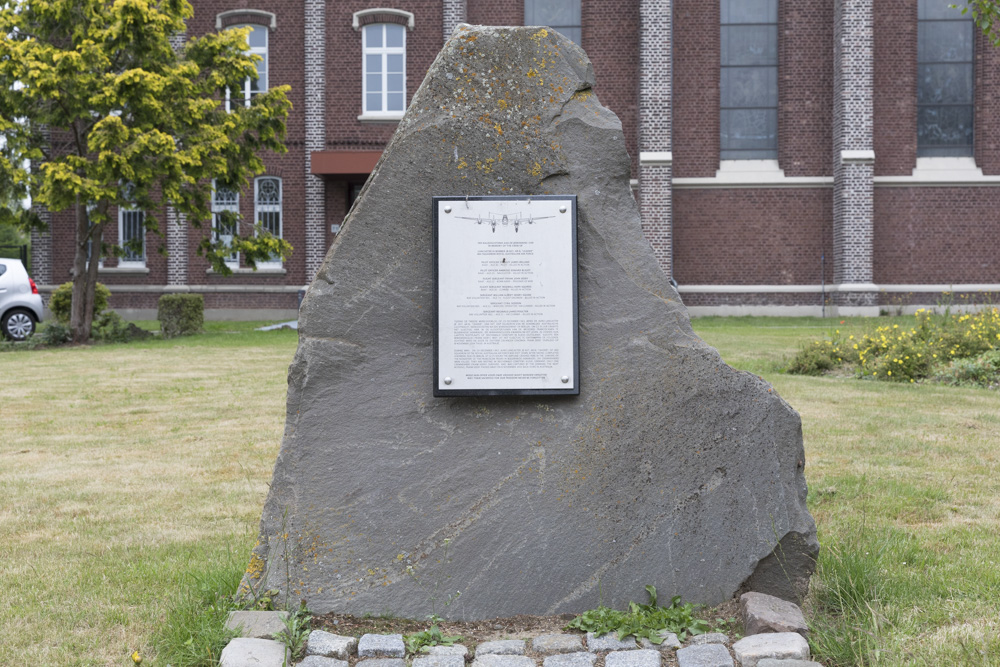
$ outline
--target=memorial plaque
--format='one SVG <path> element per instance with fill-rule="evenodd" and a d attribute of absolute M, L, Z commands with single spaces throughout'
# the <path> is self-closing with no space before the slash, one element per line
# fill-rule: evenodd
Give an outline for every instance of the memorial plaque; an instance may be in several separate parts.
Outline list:
<path fill-rule="evenodd" d="M 434 232 L 436 279 L 436 304 L 434 396 L 458 396 L 529 394 L 579 394 L 576 222 L 576 195 L 548 195 L 527 197 L 434 197 Z"/>

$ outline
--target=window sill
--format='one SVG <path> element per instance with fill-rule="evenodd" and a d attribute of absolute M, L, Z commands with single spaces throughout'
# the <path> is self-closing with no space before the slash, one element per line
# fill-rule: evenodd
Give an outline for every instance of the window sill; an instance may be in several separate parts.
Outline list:
<path fill-rule="evenodd" d="M 235 275 L 284 275 L 287 273 L 286 269 L 278 267 L 259 267 L 255 270 L 250 268 L 240 267 L 231 267 L 232 274 Z M 206 271 L 207 274 L 223 275 L 213 270 L 210 266 Z"/>
<path fill-rule="evenodd" d="M 833 177 L 788 177 L 780 167 L 777 160 L 722 160 L 715 177 L 677 178 L 672 179 L 673 186 L 680 189 L 725 188 L 804 188 L 833 187 Z"/>
<path fill-rule="evenodd" d="M 357 120 L 363 123 L 368 123 L 375 124 L 382 123 L 386 124 L 391 123 L 398 123 L 404 116 L 403 112 L 398 114 L 386 115 L 364 114 L 358 116 Z"/>
<path fill-rule="evenodd" d="M 910 176 L 878 176 L 874 178 L 875 184 L 881 186 L 952 187 L 959 186 L 1000 186 L 1000 175 L 984 175 L 981 168 L 977 167 L 973 157 L 932 157 L 928 158 L 917 158 L 917 164 Z"/>
<path fill-rule="evenodd" d="M 102 267 L 98 267 L 98 274 L 150 274 L 150 269 L 142 265 L 136 265 L 134 266 Z"/>

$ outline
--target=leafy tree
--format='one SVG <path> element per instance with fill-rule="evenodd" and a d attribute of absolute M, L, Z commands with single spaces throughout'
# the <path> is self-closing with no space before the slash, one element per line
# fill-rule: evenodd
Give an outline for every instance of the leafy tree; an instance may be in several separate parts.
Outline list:
<path fill-rule="evenodd" d="M 0 0 L 0 201 L 21 201 L 29 194 L 33 202 L 53 212 L 71 210 L 75 215 L 75 248 L 71 326 L 75 342 L 86 341 L 90 335 L 98 261 L 88 261 L 88 248 L 120 255 L 124 249 L 102 242 L 112 206 L 144 209 L 147 232 L 163 235 L 160 223 L 170 205 L 197 228 L 210 221 L 212 179 L 239 189 L 264 170 L 261 151 L 282 152 L 288 110 L 287 85 L 260 94 L 247 106 L 234 104 L 227 112 L 222 92 L 228 87 L 240 88 L 247 77 L 256 77 L 256 56 L 248 55 L 248 29 L 234 29 L 189 40 L 180 53 L 171 48 L 170 37 L 182 31 L 194 11 L 187 0 Z M 198 249 L 219 273 L 230 273 L 223 260 L 236 250 L 251 264 L 291 251 L 288 243 L 260 231 L 256 235 L 236 236 L 227 244 L 215 238 L 204 238 Z M 0 223 L 14 222 L 24 229 L 41 224 L 36 213 L 13 206 L 0 206 Z"/>
<path fill-rule="evenodd" d="M 995 46 L 1000 46 L 1000 10 L 1000 3 L 995 0 L 968 0 L 966 4 L 960 3 L 951 6 L 956 7 L 961 7 L 963 15 L 971 12 L 976 24 Z"/>

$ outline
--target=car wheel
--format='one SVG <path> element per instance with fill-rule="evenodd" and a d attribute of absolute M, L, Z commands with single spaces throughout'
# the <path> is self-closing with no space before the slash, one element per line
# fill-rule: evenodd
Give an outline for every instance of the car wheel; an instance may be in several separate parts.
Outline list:
<path fill-rule="evenodd" d="M 24 341 L 35 332 L 35 319 L 28 311 L 20 309 L 15 309 L 5 314 L 0 325 L 3 335 L 14 341 Z"/>

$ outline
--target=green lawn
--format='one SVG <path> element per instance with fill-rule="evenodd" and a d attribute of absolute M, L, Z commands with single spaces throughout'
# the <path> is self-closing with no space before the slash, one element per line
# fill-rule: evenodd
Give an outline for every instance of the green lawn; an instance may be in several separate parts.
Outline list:
<path fill-rule="evenodd" d="M 211 323 L 207 334 L 174 340 L 0 354 L 0 498 L 0 539 L 4 546 L 0 569 L 0 665 L 127 665 L 134 649 L 156 665 L 154 640 L 181 592 L 207 587 L 216 573 L 239 573 L 251 545 L 283 428 L 286 371 L 297 344 L 295 331 L 256 332 L 247 323 Z M 1000 665 L 1000 396 L 995 392 L 937 386 L 876 383 L 838 377 L 799 377 L 779 373 L 783 360 L 823 332 L 853 324 L 802 318 L 707 318 L 694 321 L 695 329 L 734 366 L 764 376 L 802 414 L 811 505 L 824 547 L 821 569 L 807 607 L 815 627 L 814 644 L 832 664 L 911 665 Z"/>

